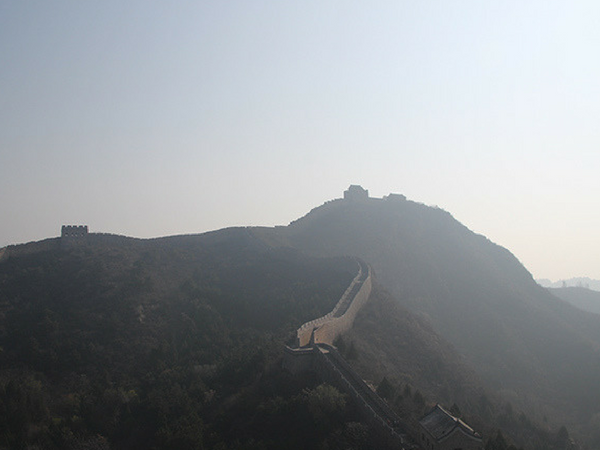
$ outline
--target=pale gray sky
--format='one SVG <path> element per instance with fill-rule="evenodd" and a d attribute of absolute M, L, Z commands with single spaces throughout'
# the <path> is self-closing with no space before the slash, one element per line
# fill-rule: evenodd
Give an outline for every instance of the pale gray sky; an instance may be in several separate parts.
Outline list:
<path fill-rule="evenodd" d="M 510 249 L 536 277 L 563 278 L 582 275 L 600 279 L 600 26 L 600 1 L 372 1 L 229 1 L 1 1 L 0 7 L 0 246 L 57 236 L 62 224 L 89 224 L 90 230 L 145 237 L 202 232 L 227 226 L 287 224 L 328 199 L 340 197 L 349 184 L 362 184 L 374 197 L 397 191 L 416 201 L 445 208 L 469 228 Z"/>

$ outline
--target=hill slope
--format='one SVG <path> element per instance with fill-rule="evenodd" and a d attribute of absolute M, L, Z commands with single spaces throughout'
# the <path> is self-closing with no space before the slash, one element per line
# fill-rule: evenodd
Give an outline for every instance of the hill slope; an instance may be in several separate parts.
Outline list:
<path fill-rule="evenodd" d="M 597 314 L 600 314 L 600 292 L 582 287 L 566 287 L 562 288 L 549 288 L 550 292 L 559 298 L 567 302 L 580 309 Z"/>
<path fill-rule="evenodd" d="M 578 277 L 565 280 L 561 280 L 554 282 L 548 279 L 540 279 L 536 280 L 540 285 L 546 288 L 576 287 L 581 287 L 589 289 L 596 291 L 600 291 L 600 280 L 592 279 L 588 277 Z"/>
<path fill-rule="evenodd" d="M 594 448 L 600 447 L 600 390 L 600 319 L 568 305 L 537 285 L 522 264 L 507 250 L 468 230 L 445 211 L 396 198 L 391 200 L 331 201 L 286 227 L 228 229 L 202 235 L 143 240 L 91 234 L 82 245 L 65 245 L 56 239 L 10 248 L 0 264 L 0 415 L 0 447 L 18 448 L 33 444 L 49 448 L 77 448 L 94 444 L 98 448 L 279 448 L 284 441 L 289 448 L 318 447 L 341 448 L 367 445 L 365 430 L 351 424 L 351 414 L 339 393 L 284 376 L 276 367 L 283 343 L 299 324 L 329 312 L 355 273 L 354 263 L 343 256 L 358 256 L 372 265 L 381 288 L 357 319 L 355 329 L 347 336 L 359 351 L 356 363 L 364 375 L 379 384 L 381 376 L 389 377 L 392 385 L 409 384 L 435 401 L 460 402 L 480 425 L 503 422 L 507 428 L 531 428 L 527 418 L 513 414 L 513 409 L 555 429 L 562 423 Z M 421 393 L 413 395 L 413 414 L 423 401 Z M 322 419 L 321 407 L 333 408 L 328 420 Z M 354 435 L 354 445 L 344 439 Z"/>
<path fill-rule="evenodd" d="M 509 251 L 470 231 L 445 211 L 412 202 L 370 199 L 365 201 L 336 200 L 317 208 L 285 229 L 258 229 L 254 232 L 270 242 L 277 242 L 319 255 L 357 255 L 372 265 L 380 281 L 405 307 L 429 320 L 433 328 L 456 347 L 485 383 L 518 407 L 541 422 L 545 418 L 556 424 L 564 424 L 591 440 L 600 412 L 600 391 L 596 388 L 600 375 L 600 318 L 589 315 L 559 300 L 537 285 L 530 274 Z"/>
<path fill-rule="evenodd" d="M 337 422 L 310 433 L 301 426 L 314 427 L 307 404 L 326 394 L 336 399 L 336 410 L 343 411 L 343 400 L 336 391 L 310 390 L 310 382 L 299 384 L 282 373 L 277 364 L 285 341 L 301 323 L 330 311 L 355 275 L 355 262 L 347 259 L 314 259 L 289 249 L 270 250 L 243 229 L 231 229 L 199 236 L 185 236 L 146 241 L 113 236 L 90 235 L 84 240 L 67 245 L 57 239 L 10 248 L 9 257 L 0 264 L 0 448 L 80 449 L 147 448 L 282 448 L 282 440 L 291 448 L 315 447 L 343 422 Z M 263 425 L 277 416 L 282 435 Z M 260 408 L 264 410 L 259 419 L 253 419 Z M 252 420 L 262 420 L 260 428 Z M 276 413 L 276 407 L 288 410 Z"/>

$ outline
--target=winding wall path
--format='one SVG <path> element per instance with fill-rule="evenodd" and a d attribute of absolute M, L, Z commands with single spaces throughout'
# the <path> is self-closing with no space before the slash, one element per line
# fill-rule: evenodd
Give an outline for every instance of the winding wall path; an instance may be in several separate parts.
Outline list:
<path fill-rule="evenodd" d="M 340 299 L 332 311 L 326 315 L 303 324 L 297 331 L 297 347 L 304 347 L 313 343 L 323 343 L 332 345 L 335 338 L 346 331 L 351 328 L 356 314 L 369 298 L 372 286 L 371 279 L 371 270 L 369 266 L 361 260 L 357 260 L 359 268 L 359 272 Z"/>
<path fill-rule="evenodd" d="M 382 440 L 390 447 L 396 449 L 410 448 L 409 440 L 396 413 L 374 392 L 344 359 L 333 345 L 334 338 L 351 328 L 356 314 L 369 298 L 372 286 L 370 267 L 362 261 L 358 260 L 359 272 L 331 312 L 324 316 L 303 324 L 297 331 L 297 344 L 295 348 L 286 346 L 284 358 L 284 367 L 294 373 L 310 370 L 317 372 L 324 379 L 349 394 L 359 408 L 365 420 L 373 425 L 380 433 Z"/>

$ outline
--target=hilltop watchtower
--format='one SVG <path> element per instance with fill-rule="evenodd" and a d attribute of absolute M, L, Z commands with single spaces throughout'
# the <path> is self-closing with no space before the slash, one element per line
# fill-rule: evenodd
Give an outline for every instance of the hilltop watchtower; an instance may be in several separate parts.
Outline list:
<path fill-rule="evenodd" d="M 361 185 L 350 185 L 348 189 L 344 193 L 344 200 L 358 201 L 367 200 L 369 197 L 368 190 L 364 189 Z"/>
<path fill-rule="evenodd" d="M 88 235 L 88 225 L 81 225 L 77 226 L 73 225 L 63 225 L 61 231 L 61 238 L 79 238 L 84 237 Z"/>

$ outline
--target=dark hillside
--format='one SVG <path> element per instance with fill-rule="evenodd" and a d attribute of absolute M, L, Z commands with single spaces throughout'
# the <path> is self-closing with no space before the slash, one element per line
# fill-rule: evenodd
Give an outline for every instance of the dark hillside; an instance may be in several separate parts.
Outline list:
<path fill-rule="evenodd" d="M 86 240 L 68 245 L 57 239 L 35 244 L 11 247 L 9 257 L 0 264 L 0 448 L 158 448 L 281 448 L 281 438 L 292 448 L 314 446 L 344 426 L 345 401 L 337 391 L 291 380 L 277 368 L 284 342 L 301 323 L 329 312 L 356 273 L 355 261 L 344 259 L 317 259 L 303 256 L 293 249 L 270 250 L 243 229 L 230 229 L 204 235 L 145 240 L 91 234 Z M 295 416 L 306 413 L 305 426 L 314 427 L 307 402 L 318 402 L 325 395 L 335 399 L 340 420 L 311 434 L 296 425 L 301 434 L 293 435 L 285 428 L 298 423 Z M 254 426 L 253 417 L 263 407 L 263 422 L 279 417 L 282 436 Z M 290 413 L 272 411 L 281 407 Z"/>
<path fill-rule="evenodd" d="M 535 283 L 530 274 L 509 251 L 470 231 L 445 211 L 412 202 L 370 199 L 366 201 L 334 201 L 317 208 L 285 229 L 270 230 L 269 238 L 320 255 L 357 255 L 372 265 L 381 283 L 411 311 L 425 316 L 437 332 L 452 344 L 487 385 L 539 422 L 546 419 L 555 426 L 565 424 L 590 440 L 600 409 L 600 392 L 597 388 L 600 377 L 600 318 L 584 313 L 557 299 Z M 257 235 L 266 235 L 268 230 L 256 230 Z"/>
<path fill-rule="evenodd" d="M 355 261 L 346 256 L 358 256 L 372 265 L 379 287 L 339 349 L 402 411 L 415 420 L 429 402 L 444 401 L 463 410 L 469 421 L 486 433 L 500 427 L 529 448 L 565 448 L 551 442 L 561 424 L 591 448 L 600 448 L 600 319 L 556 298 L 534 282 L 530 274 L 509 251 L 468 230 L 445 211 L 396 198 L 392 200 L 331 201 L 287 227 L 227 229 L 205 234 L 145 240 L 97 234 L 71 243 L 55 239 L 8 248 L 0 263 L 0 448 L 206 448 L 210 449 L 369 448 L 369 430 L 358 422 L 344 395 L 329 385 L 318 386 L 314 378 L 296 379 L 282 372 L 278 363 L 284 343 L 300 324 L 329 312 L 356 273 Z M 566 443 L 567 431 L 562 430 L 557 442 Z"/>
<path fill-rule="evenodd" d="M 488 389 L 481 379 L 454 347 L 432 329 L 431 324 L 423 315 L 412 313 L 406 309 L 382 287 L 376 284 L 368 303 L 358 315 L 353 328 L 338 343 L 352 363 L 365 379 L 370 381 L 413 429 L 418 429 L 418 420 L 437 403 L 446 405 L 484 436 L 484 440 L 492 439 L 498 429 L 510 440 L 527 449 L 559 450 L 564 448 L 557 436 L 557 428 L 544 423 L 535 423 L 525 414 L 515 408 L 494 389 Z"/>
<path fill-rule="evenodd" d="M 474 404 L 480 395 L 484 394 L 481 382 L 477 376 L 464 362 L 454 347 L 438 335 L 425 318 L 416 315 L 407 310 L 394 298 L 380 286 L 376 285 L 369 301 L 359 314 L 353 328 L 343 339 L 346 347 L 351 343 L 355 346 L 357 357 L 354 361 L 355 366 L 364 374 L 365 378 L 377 384 L 383 376 L 393 379 L 401 384 L 407 384 L 439 402 L 448 405 L 455 403 L 464 404 L 467 397 Z"/>

